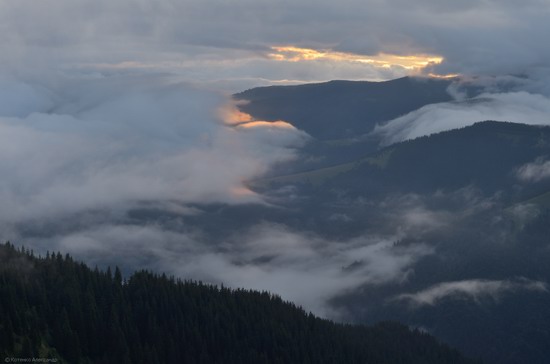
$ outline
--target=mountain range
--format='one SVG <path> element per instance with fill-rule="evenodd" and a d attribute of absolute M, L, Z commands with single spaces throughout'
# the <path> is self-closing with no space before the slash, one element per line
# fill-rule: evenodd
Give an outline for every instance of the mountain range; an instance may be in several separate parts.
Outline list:
<path fill-rule="evenodd" d="M 280 168 L 277 174 L 249 183 L 255 190 L 273 197 L 273 202 L 288 207 L 287 214 L 264 214 L 261 218 L 316 232 L 334 239 L 357 239 L 366 236 L 391 236 L 394 250 L 429 249 L 400 280 L 385 284 L 369 283 L 332 299 L 331 304 L 347 314 L 346 318 L 352 322 L 372 323 L 382 320 L 396 320 L 427 331 L 471 356 L 483 358 L 487 363 L 546 363 L 550 353 L 550 295 L 548 291 L 550 272 L 546 263 L 550 257 L 549 241 L 550 209 L 550 127 L 483 120 L 469 126 L 387 145 L 375 128 L 421 105 L 449 101 L 452 97 L 445 91 L 451 81 L 432 80 L 428 81 L 405 78 L 384 83 L 336 82 L 314 85 L 252 89 L 235 96 L 245 100 L 240 109 L 258 120 L 288 120 L 314 137 L 302 150 L 300 160 Z M 372 263 L 359 258 L 352 264 L 342 268 L 350 274 L 367 268 Z M 302 197 L 299 201 L 281 198 L 280 192 L 285 190 Z M 307 164 L 302 161 L 313 157 L 317 162 Z M 464 102 L 483 102 L 466 98 Z M 298 104 L 307 105 L 298 112 Z"/>
<path fill-rule="evenodd" d="M 310 135 L 291 161 L 282 162 L 261 177 L 245 182 L 253 195 L 261 196 L 261 203 L 188 203 L 183 206 L 147 203 L 137 204 L 123 214 L 109 214 L 110 224 L 133 228 L 146 226 L 171 233 L 166 236 L 177 240 L 174 248 L 157 247 L 162 256 L 191 254 L 213 284 L 225 278 L 272 287 L 304 300 L 293 305 L 273 294 L 224 288 L 162 277 L 162 266 L 151 273 L 140 268 L 156 256 L 122 259 L 114 255 L 100 261 L 104 270 L 96 270 L 57 254 L 42 259 L 8 245 L 0 248 L 2 282 L 0 334 L 5 356 L 39 352 L 71 362 L 152 361 L 223 362 L 303 362 L 324 362 L 454 363 L 469 362 L 445 345 L 457 348 L 466 357 L 479 358 L 486 364 L 544 364 L 550 356 L 550 268 L 550 127 L 497 120 L 479 120 L 462 127 L 403 140 L 379 132 L 395 119 L 433 105 L 466 106 L 492 102 L 479 96 L 483 90 L 461 85 L 461 100 L 455 98 L 456 80 L 408 77 L 386 82 L 334 81 L 318 84 L 256 88 L 234 95 L 237 106 L 254 120 L 287 122 Z M 22 237 L 35 241 L 56 238 L 60 224 L 46 223 L 21 228 Z M 85 330 L 79 312 L 97 316 L 94 322 L 118 322 Z M 62 221 L 63 233 L 74 231 L 91 215 Z M 95 336 L 115 339 L 120 345 L 111 346 L 106 338 L 99 347 L 90 344 Z M 320 315 L 356 326 L 337 324 L 306 312 L 312 307 Z M 20 271 L 17 261 L 39 274 Z M 114 275 L 105 269 L 110 264 L 120 267 Z M 198 236 L 201 246 L 185 245 Z M 177 265 L 184 278 L 188 267 Z M 41 328 L 33 334 L 29 329 L 35 325 Z M 185 263 L 197 270 L 192 260 Z M 176 336 L 190 340 L 178 342 Z"/>

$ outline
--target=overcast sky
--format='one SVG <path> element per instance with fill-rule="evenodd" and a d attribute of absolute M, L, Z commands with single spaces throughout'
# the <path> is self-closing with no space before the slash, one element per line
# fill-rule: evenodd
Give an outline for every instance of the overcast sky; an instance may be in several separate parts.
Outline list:
<path fill-rule="evenodd" d="M 403 0 L 282 1 L 272 0 L 156 0 L 3 0 L 0 4 L 0 58 L 13 68 L 28 67 L 53 67 L 56 71 L 121 72 L 129 70 L 136 72 L 155 71 L 175 73 L 188 80 L 214 82 L 216 86 L 234 91 L 240 88 L 280 81 L 313 81 L 337 78 L 382 80 L 420 71 L 405 68 L 397 62 L 387 65 L 358 62 L 354 56 L 375 56 L 380 53 L 395 55 L 428 55 L 444 57 L 444 62 L 428 71 L 443 74 L 455 73 L 476 74 L 531 73 L 549 65 L 550 47 L 546 46 L 545 37 L 550 31 L 550 2 L 546 0 L 526 0 L 521 2 L 506 0 L 461 1 L 439 0 L 419 0 L 414 2 Z M 272 56 L 274 46 L 290 46 L 349 54 L 350 59 L 323 57 L 308 61 L 294 62 Z"/>

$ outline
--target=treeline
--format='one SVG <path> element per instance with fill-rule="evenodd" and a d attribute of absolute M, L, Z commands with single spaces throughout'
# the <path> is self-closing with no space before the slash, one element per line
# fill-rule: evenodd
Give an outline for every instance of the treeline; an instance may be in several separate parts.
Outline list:
<path fill-rule="evenodd" d="M 7 244 L 0 245 L 0 359 L 7 357 L 30 358 L 58 358 L 59 362 L 78 363 L 391 363 L 415 364 L 471 363 L 456 351 L 438 343 L 432 336 L 395 323 L 382 323 L 372 327 L 338 324 L 318 318 L 270 293 L 245 290 L 236 290 L 177 279 L 144 271 L 136 272 L 125 281 L 118 269 L 103 271 L 89 268 L 85 265 L 59 253 L 37 257 L 30 251 Z"/>

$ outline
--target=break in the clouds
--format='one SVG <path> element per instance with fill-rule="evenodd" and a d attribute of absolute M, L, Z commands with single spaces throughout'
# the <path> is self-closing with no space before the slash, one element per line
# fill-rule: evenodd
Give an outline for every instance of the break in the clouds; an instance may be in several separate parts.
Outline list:
<path fill-rule="evenodd" d="M 521 91 L 517 92 L 482 94 L 472 99 L 427 105 L 417 110 L 376 127 L 374 133 L 382 136 L 384 144 L 388 144 L 444 131 L 468 126 L 480 121 L 490 120 L 514 122 L 535 125 L 550 125 L 550 98 L 543 95 Z"/>
<path fill-rule="evenodd" d="M 431 306 L 438 304 L 445 300 L 471 300 L 478 303 L 486 299 L 490 299 L 496 301 L 506 294 L 512 294 L 524 291 L 539 292 L 548 292 L 547 284 L 544 282 L 524 279 L 506 280 L 492 280 L 475 279 L 471 280 L 466 280 L 440 283 L 415 293 L 409 294 L 402 294 L 394 298 L 394 300 L 407 302 L 414 307 Z"/>
<path fill-rule="evenodd" d="M 114 73 L 126 69 L 152 70 L 180 73 L 184 78 L 205 81 L 233 80 L 244 86 L 244 80 L 262 79 L 268 82 L 287 80 L 313 81 L 335 78 L 372 79 L 386 79 L 410 73 L 400 62 L 382 65 L 371 62 L 358 62 L 357 57 L 375 57 L 381 54 L 400 56 L 432 56 L 444 58 L 443 63 L 433 62 L 424 72 L 482 74 L 531 74 L 547 67 L 550 55 L 543 36 L 549 32 L 550 5 L 547 1 L 529 0 L 520 3 L 509 1 L 446 1 L 426 0 L 412 2 L 401 0 L 296 1 L 238 0 L 229 2 L 189 0 L 132 1 L 48 0 L 38 2 L 30 0 L 5 0 L 0 5 L 0 41 L 3 61 L 17 68 L 23 59 L 25 67 L 55 64 L 57 68 L 88 67 L 100 72 L 110 67 Z M 294 62 L 290 60 L 270 57 L 274 47 L 290 46 L 349 56 L 338 59 L 323 57 Z"/>
<path fill-rule="evenodd" d="M 55 219 L 92 210 L 126 209 L 140 202 L 226 202 L 230 203 L 261 202 L 262 198 L 246 189 L 245 182 L 262 174 L 275 164 L 293 157 L 295 147 L 302 144 L 308 135 L 283 122 L 276 124 L 256 123 L 247 128 L 230 126 L 237 111 L 224 96 L 180 83 L 172 83 L 159 77 L 113 77 L 105 79 L 79 80 L 57 80 L 57 84 L 32 84 L 14 80 L 1 82 L 0 89 L 7 93 L 13 90 L 9 97 L 0 99 L 0 172 L 3 177 L 0 183 L 0 219 L 2 223 L 18 223 L 35 219 Z"/>

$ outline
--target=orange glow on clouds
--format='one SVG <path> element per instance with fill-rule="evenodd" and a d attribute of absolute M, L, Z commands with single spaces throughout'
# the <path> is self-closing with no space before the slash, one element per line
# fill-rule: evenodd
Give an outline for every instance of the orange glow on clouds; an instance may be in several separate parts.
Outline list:
<path fill-rule="evenodd" d="M 272 121 L 255 120 L 250 114 L 241 111 L 236 108 L 234 104 L 229 104 L 220 110 L 223 121 L 228 125 L 241 129 L 263 128 L 294 129 L 296 128 L 289 123 L 282 120 Z"/>
<path fill-rule="evenodd" d="M 396 66 L 404 68 L 413 72 L 419 72 L 427 66 L 441 64 L 445 58 L 439 56 L 429 55 L 411 55 L 405 56 L 388 54 L 382 53 L 372 56 L 326 50 L 319 50 L 289 46 L 275 46 L 270 48 L 275 52 L 268 54 L 269 58 L 277 61 L 298 62 L 304 61 L 325 60 L 363 63 L 382 68 L 390 68 Z"/>
<path fill-rule="evenodd" d="M 256 193 L 248 188 L 243 186 L 238 186 L 240 187 L 235 187 L 231 189 L 231 192 L 233 196 L 242 198 L 243 197 L 256 197 L 257 195 Z"/>
<path fill-rule="evenodd" d="M 238 128 L 241 128 L 246 129 L 259 127 L 272 128 L 293 129 L 295 129 L 295 127 L 288 123 L 284 121 L 279 120 L 277 121 L 272 121 L 274 122 L 266 121 L 253 121 L 242 123 L 237 125 Z"/>
<path fill-rule="evenodd" d="M 253 121 L 253 119 L 251 115 L 240 111 L 238 110 L 234 110 L 230 118 L 231 124 L 239 124 L 251 122 Z"/>
<path fill-rule="evenodd" d="M 447 74 L 443 75 L 439 74 L 429 73 L 428 76 L 433 78 L 446 79 L 451 79 L 456 78 L 460 76 L 459 74 Z"/>
<path fill-rule="evenodd" d="M 252 122 L 253 120 L 252 116 L 246 113 L 240 111 L 236 106 L 243 101 L 236 102 L 226 104 L 218 110 L 219 115 L 225 124 L 235 126 L 244 123 Z"/>

